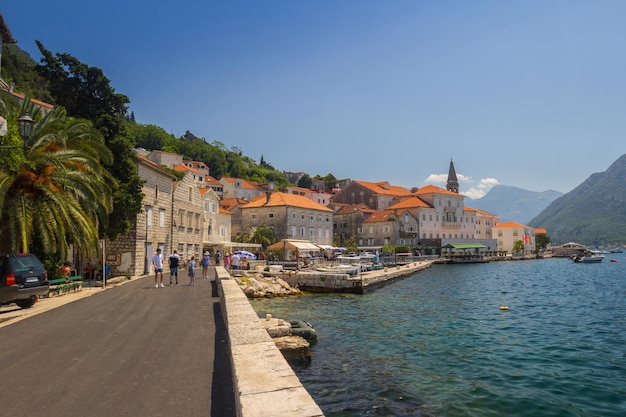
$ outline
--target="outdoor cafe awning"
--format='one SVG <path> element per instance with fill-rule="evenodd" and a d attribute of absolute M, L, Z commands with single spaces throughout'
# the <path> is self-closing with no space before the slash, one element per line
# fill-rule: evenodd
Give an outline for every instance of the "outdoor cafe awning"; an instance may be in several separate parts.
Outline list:
<path fill-rule="evenodd" d="M 287 239 L 276 243 L 268 247 L 268 250 L 290 250 L 292 251 L 297 249 L 299 252 L 303 252 L 320 251 L 320 247 L 314 244 L 309 241 L 301 240 L 287 240 Z"/>
<path fill-rule="evenodd" d="M 486 248 L 486 246 L 482 244 L 448 244 L 444 246 L 441 248 L 450 249 L 457 249 L 461 250 L 472 249 L 479 249 Z"/>

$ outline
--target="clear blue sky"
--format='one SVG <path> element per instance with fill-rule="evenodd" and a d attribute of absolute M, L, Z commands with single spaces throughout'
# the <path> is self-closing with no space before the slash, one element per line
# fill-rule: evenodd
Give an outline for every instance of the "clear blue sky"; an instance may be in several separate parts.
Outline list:
<path fill-rule="evenodd" d="M 101 68 L 117 92 L 127 95 L 138 122 L 157 125 L 179 137 L 188 130 L 201 137 L 240 149 L 258 162 L 261 156 L 278 169 L 378 182 L 385 181 L 402 186 L 441 185 L 453 158 L 463 192 L 475 198 L 495 183 L 536 191 L 555 190 L 567 193 L 595 172 L 601 172 L 626 151 L 626 1 L 586 0 L 475 1 L 263 0 L 243 1 L 35 0 L 3 2 L 0 9 L 18 45 L 39 61 L 36 38 L 51 52 L 67 52 L 88 65 Z"/>

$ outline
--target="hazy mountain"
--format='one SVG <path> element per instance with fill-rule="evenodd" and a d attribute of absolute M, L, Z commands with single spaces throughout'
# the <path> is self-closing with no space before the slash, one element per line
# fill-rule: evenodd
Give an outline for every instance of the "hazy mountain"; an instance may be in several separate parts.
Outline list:
<path fill-rule="evenodd" d="M 498 185 L 490 190 L 486 195 L 478 199 L 466 199 L 465 205 L 491 213 L 499 216 L 501 222 L 511 221 L 526 224 L 540 213 L 556 199 L 564 194 L 553 190 L 541 192 L 533 192 L 510 186 Z"/>
<path fill-rule="evenodd" d="M 546 228 L 553 243 L 564 243 L 572 241 L 587 245 L 596 246 L 616 244 L 622 244 L 626 242 L 626 154 L 617 159 L 605 172 L 592 174 L 589 178 L 573 190 L 555 200 L 540 214 L 529 222 L 529 226 Z"/>

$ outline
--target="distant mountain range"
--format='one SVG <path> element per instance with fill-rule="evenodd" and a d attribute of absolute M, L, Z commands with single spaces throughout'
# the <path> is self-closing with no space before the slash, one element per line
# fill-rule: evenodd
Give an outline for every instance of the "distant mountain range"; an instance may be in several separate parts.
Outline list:
<path fill-rule="evenodd" d="M 478 199 L 466 199 L 465 205 L 491 213 L 499 216 L 501 222 L 514 221 L 525 225 L 538 215 L 556 199 L 562 196 L 563 193 L 551 190 L 542 192 L 534 192 L 521 189 L 516 187 L 501 185 L 497 185 L 490 190 L 486 195 Z"/>
<path fill-rule="evenodd" d="M 564 243 L 572 241 L 591 246 L 600 246 L 620 244 L 626 243 L 626 154 L 615 161 L 605 172 L 595 173 L 573 190 L 555 200 L 544 210 L 528 223 L 529 226 L 546 228 L 553 243 Z"/>

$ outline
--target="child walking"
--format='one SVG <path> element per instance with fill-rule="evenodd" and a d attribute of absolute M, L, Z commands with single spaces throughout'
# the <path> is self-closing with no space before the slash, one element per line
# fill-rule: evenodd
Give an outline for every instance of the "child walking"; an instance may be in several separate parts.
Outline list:
<path fill-rule="evenodd" d="M 196 257 L 192 256 L 188 264 L 188 274 L 190 281 L 189 285 L 191 286 L 195 286 L 195 271 L 196 265 L 195 258 Z"/>

